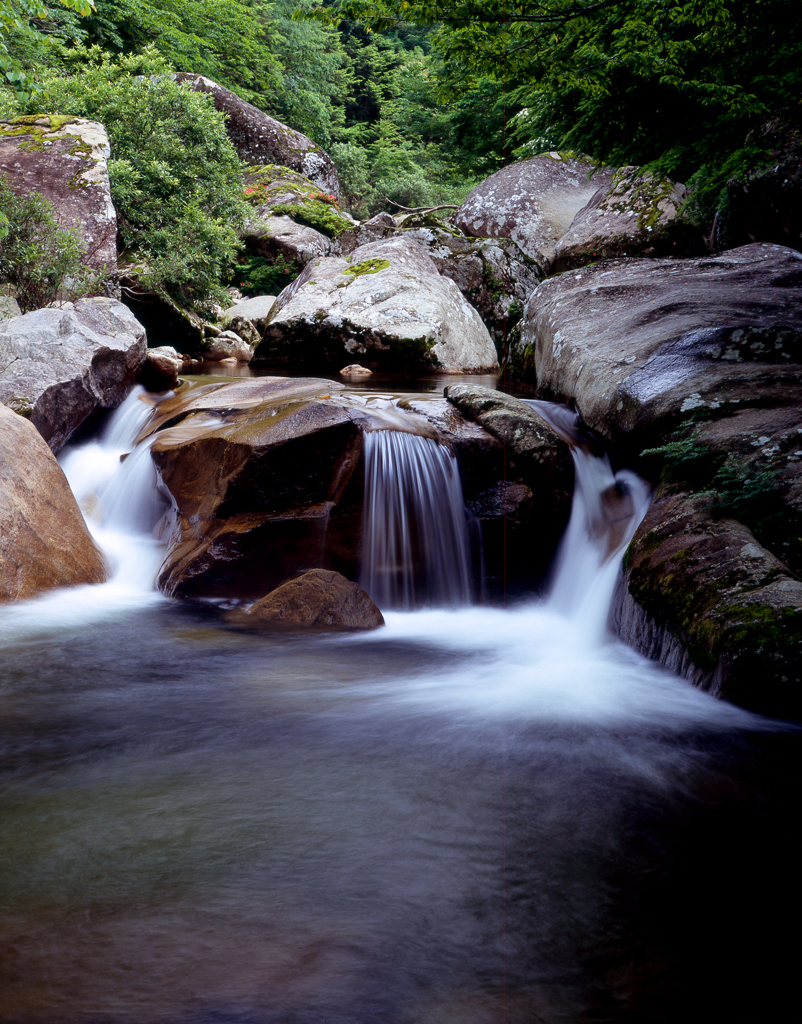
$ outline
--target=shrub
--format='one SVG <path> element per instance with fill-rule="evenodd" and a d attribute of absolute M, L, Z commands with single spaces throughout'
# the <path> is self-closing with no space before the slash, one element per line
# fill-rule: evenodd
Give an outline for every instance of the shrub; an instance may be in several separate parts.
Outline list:
<path fill-rule="evenodd" d="M 52 203 L 36 191 L 18 197 L 5 179 L 0 177 L 0 223 L 4 234 L 0 247 L 0 279 L 14 286 L 18 303 L 24 313 L 44 307 L 57 299 L 70 300 L 90 294 L 96 294 L 101 288 L 104 275 L 83 265 L 84 249 L 77 231 L 62 229 L 54 216 Z"/>
<path fill-rule="evenodd" d="M 239 264 L 237 273 L 234 279 L 241 291 L 247 296 L 264 295 L 276 295 L 297 277 L 301 268 L 292 261 L 279 254 L 273 262 L 265 258 L 257 256 L 248 261 Z"/>
<path fill-rule="evenodd" d="M 226 134 L 224 116 L 214 109 L 212 98 L 173 81 L 171 67 L 151 49 L 129 56 L 111 57 L 97 47 L 71 51 L 71 73 L 64 76 L 50 75 L 41 82 L 49 109 L 102 122 L 108 131 L 112 152 L 109 168 L 112 196 L 117 213 L 120 242 L 130 259 L 143 267 L 141 282 L 156 290 L 163 289 L 181 305 L 198 308 L 220 293 L 220 283 L 239 248 L 237 229 L 244 223 L 249 208 L 242 197 L 241 164 Z"/>

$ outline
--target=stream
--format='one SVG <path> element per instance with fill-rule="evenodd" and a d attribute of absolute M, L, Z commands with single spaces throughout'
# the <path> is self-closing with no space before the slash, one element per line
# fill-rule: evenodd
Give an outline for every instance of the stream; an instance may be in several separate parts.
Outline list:
<path fill-rule="evenodd" d="M 614 477 L 606 460 L 577 455 L 577 496 L 548 597 L 500 607 L 470 605 L 458 510 L 449 490 L 447 538 L 434 546 L 435 597 L 419 608 L 408 587 L 363 580 L 383 608 L 387 626 L 366 634 L 257 633 L 227 627 L 217 603 L 171 601 L 152 589 L 163 551 L 152 533 L 163 513 L 146 444 L 120 462 L 148 411 L 135 397 L 110 418 L 100 436 L 62 454 L 62 466 L 115 573 L 107 585 L 75 588 L 0 609 L 0 714 L 3 736 L 0 961 L 0 1021 L 18 1024 L 613 1024 L 780 1020 L 795 993 L 796 949 L 785 933 L 798 921 L 800 852 L 788 819 L 799 792 L 800 732 L 715 700 L 628 649 L 605 630 L 621 554 L 649 501 L 645 486 L 626 470 Z M 434 496 L 451 488 L 452 468 L 426 468 L 443 457 L 390 433 L 373 458 L 389 481 L 368 491 L 377 516 L 387 522 L 406 501 L 403 482 L 443 472 Z M 454 544 L 460 577 L 454 587 L 444 582 L 443 552 Z M 375 543 L 385 561 L 392 531 L 375 527 Z"/>

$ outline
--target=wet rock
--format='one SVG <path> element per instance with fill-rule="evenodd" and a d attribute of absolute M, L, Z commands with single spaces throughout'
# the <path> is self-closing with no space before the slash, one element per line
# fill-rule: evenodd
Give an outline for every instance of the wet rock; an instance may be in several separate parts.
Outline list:
<path fill-rule="evenodd" d="M 680 219 L 679 213 L 687 197 L 686 187 L 659 175 L 643 173 L 636 167 L 624 167 L 615 172 L 608 186 L 601 188 L 576 216 L 568 229 L 556 245 L 552 270 L 563 271 L 617 256 L 666 256 L 681 257 L 701 253 L 704 247 L 701 233 Z"/>
<path fill-rule="evenodd" d="M 781 246 L 757 243 L 707 258 L 683 260 L 615 260 L 546 281 L 531 298 L 521 338 L 520 365 L 543 394 L 575 405 L 585 423 L 616 444 L 617 457 L 630 461 L 643 454 L 641 468 L 662 483 L 658 498 L 629 549 L 629 564 L 620 601 L 622 632 L 644 652 L 660 658 L 716 692 L 751 707 L 763 706 L 764 694 L 774 713 L 796 714 L 790 687 L 800 674 L 799 620 L 802 598 L 797 581 L 802 568 L 802 412 L 798 401 L 802 364 L 802 254 Z M 759 667 L 754 652 L 765 653 L 765 670 Z"/>
<path fill-rule="evenodd" d="M 241 624 L 343 630 L 373 630 L 384 624 L 384 617 L 369 595 L 359 586 L 338 573 L 321 569 L 313 569 L 294 579 L 284 583 L 245 611 L 240 620 Z"/>
<path fill-rule="evenodd" d="M 178 81 L 188 83 L 194 90 L 211 94 L 216 109 L 226 114 L 228 135 L 239 156 L 245 163 L 255 165 L 281 165 L 295 171 L 314 182 L 321 190 L 339 197 L 339 183 L 336 168 L 328 155 L 305 135 L 286 126 L 206 77 L 189 73 L 179 73 L 174 76 Z"/>
<path fill-rule="evenodd" d="M 60 227 L 76 229 L 84 245 L 86 265 L 103 271 L 110 281 L 115 281 L 117 272 L 116 215 L 111 199 L 107 164 L 110 148 L 106 130 L 101 124 L 83 119 L 52 115 L 18 117 L 0 122 L 0 172 L 6 176 L 12 188 L 20 194 L 36 190 L 53 203 Z"/>
<path fill-rule="evenodd" d="M 221 318 L 221 323 L 226 327 L 238 317 L 246 319 L 253 324 L 258 331 L 262 331 L 266 325 L 275 303 L 275 296 L 267 295 L 262 295 L 243 299 L 225 310 Z"/>
<path fill-rule="evenodd" d="M 532 158 L 504 167 L 474 189 L 452 217 L 453 223 L 467 235 L 486 238 L 512 238 L 530 259 L 535 260 L 542 272 L 548 270 L 553 260 L 556 244 L 569 228 L 576 215 L 593 197 L 600 188 L 609 184 L 612 176 L 612 169 L 597 170 L 592 164 L 557 153 L 551 153 Z"/>
<path fill-rule="evenodd" d="M 473 493 L 466 488 L 468 505 L 482 522 L 491 572 L 502 572 L 505 589 L 532 587 L 544 579 L 568 521 L 573 491 L 573 464 L 568 446 L 528 404 L 504 393 L 473 384 L 452 384 L 445 388 L 446 399 L 467 419 L 477 424 L 497 441 L 503 454 L 504 466 L 490 485 L 492 474 L 486 472 Z M 494 570 L 494 560 L 502 564 Z"/>
<path fill-rule="evenodd" d="M 625 576 L 617 594 L 616 623 L 623 640 L 692 680 L 701 688 L 763 714 L 798 717 L 802 710 L 802 584 L 782 561 L 757 542 L 752 532 L 739 521 L 711 516 L 711 504 L 708 496 L 676 491 L 662 487 L 631 545 Z"/>
<path fill-rule="evenodd" d="M 358 470 L 363 439 L 352 412 L 328 399 L 343 386 L 330 381 L 265 377 L 187 388 L 175 398 L 161 403 L 151 429 L 160 431 L 151 449 L 161 484 L 172 503 L 167 553 L 158 586 L 173 596 L 262 597 L 266 590 L 313 567 L 332 569 L 354 578 L 358 574 L 363 482 Z"/>
<path fill-rule="evenodd" d="M 107 576 L 103 560 L 89 534 L 78 506 L 61 469 L 48 446 L 34 426 L 0 403 L 0 601 L 25 600 L 51 588 L 103 582 Z"/>
<path fill-rule="evenodd" d="M 108 298 L 88 298 L 58 309 L 43 309 L 0 323 L 0 401 L 29 417 L 55 453 L 95 410 L 116 408 L 129 393 L 146 358 L 145 331 L 128 309 L 118 301 Z"/>
<path fill-rule="evenodd" d="M 356 355 L 372 369 L 421 371 L 434 370 L 451 373 L 491 372 L 498 367 L 493 343 L 477 312 L 464 299 L 456 285 L 441 276 L 423 246 L 399 237 L 369 244 L 356 249 L 351 256 L 322 258 L 309 263 L 298 279 L 280 294 L 254 360 L 337 367 Z"/>
<path fill-rule="evenodd" d="M 354 580 L 360 575 L 362 518 L 364 509 L 364 431 L 390 429 L 407 431 L 437 440 L 457 453 L 461 464 L 465 498 L 475 529 L 484 531 L 489 592 L 500 595 L 506 585 L 520 584 L 515 572 L 503 577 L 504 531 L 511 551 L 513 527 L 521 523 L 520 539 L 535 555 L 517 562 L 530 590 L 532 575 L 551 556 L 531 517 L 543 519 L 554 497 L 543 493 L 534 498 L 498 441 L 444 400 L 406 401 L 399 406 L 386 397 L 350 394 L 334 381 L 264 377 L 223 384 L 185 384 L 177 396 L 161 402 L 146 431 L 158 433 L 151 449 L 163 490 L 173 505 L 163 528 L 168 550 L 160 577 L 159 587 L 176 596 L 259 598 L 268 589 L 311 568 L 334 570 Z"/>

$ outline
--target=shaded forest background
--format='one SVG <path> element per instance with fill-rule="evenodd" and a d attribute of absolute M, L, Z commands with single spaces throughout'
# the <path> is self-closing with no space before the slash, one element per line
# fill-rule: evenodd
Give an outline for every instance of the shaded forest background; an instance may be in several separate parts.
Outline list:
<path fill-rule="evenodd" d="M 802 88 L 802 3 L 788 0 L 450 0 L 93 0 L 0 0 L 0 117 L 41 113 L 66 113 L 104 121 L 112 143 L 111 180 L 124 246 L 154 268 L 155 282 L 181 282 L 188 304 L 215 291 L 237 251 L 237 226 L 246 214 L 236 159 L 206 101 L 182 99 L 168 76 L 172 70 L 204 74 L 306 135 L 330 153 L 341 177 L 341 207 L 362 220 L 382 209 L 458 204 L 471 188 L 506 163 L 548 150 L 566 150 L 601 164 L 635 164 L 687 183 L 692 191 L 686 214 L 704 228 L 726 202 L 726 181 L 746 175 L 773 158 L 752 130 L 778 112 L 798 123 Z M 151 88 L 144 108 L 136 82 L 161 80 L 158 103 Z M 11 216 L 0 208 L 0 226 Z"/>

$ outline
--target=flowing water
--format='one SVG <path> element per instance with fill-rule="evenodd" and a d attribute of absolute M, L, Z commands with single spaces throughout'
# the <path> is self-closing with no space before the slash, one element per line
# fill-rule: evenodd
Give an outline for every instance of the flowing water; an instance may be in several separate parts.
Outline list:
<path fill-rule="evenodd" d="M 160 553 L 153 534 L 164 509 L 144 446 L 128 454 L 149 409 L 134 397 L 96 443 L 64 455 L 64 467 L 116 572 L 105 586 L 78 588 L 0 610 L 0 714 L 4 736 L 0 1021 L 41 1024 L 516 1024 L 777 1020 L 795 985 L 796 953 L 783 927 L 799 911 L 798 842 L 788 816 L 799 782 L 799 733 L 709 698 L 606 636 L 604 624 L 620 553 L 649 497 L 638 480 L 577 451 L 578 494 L 549 600 L 501 608 L 470 606 L 461 585 L 418 611 L 386 610 L 387 627 L 369 634 L 303 636 L 244 632 L 225 627 L 215 605 L 171 602 L 152 590 Z M 389 436 L 379 443 L 389 487 L 389 458 L 420 492 L 426 465 L 451 456 Z M 460 516 L 451 510 L 445 534 L 459 534 Z M 461 541 L 441 543 L 459 565 Z M 433 512 L 425 502 L 414 515 L 420 524 Z M 396 565 L 403 543 L 386 554 Z"/>

